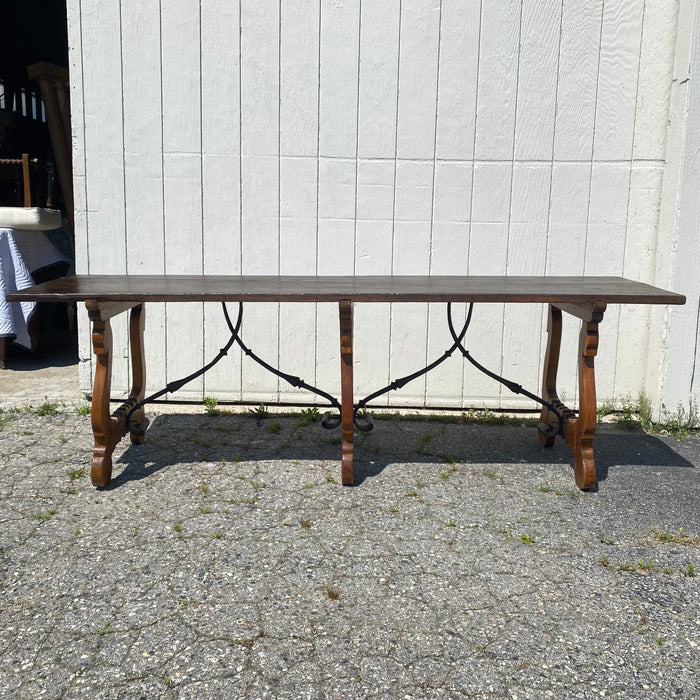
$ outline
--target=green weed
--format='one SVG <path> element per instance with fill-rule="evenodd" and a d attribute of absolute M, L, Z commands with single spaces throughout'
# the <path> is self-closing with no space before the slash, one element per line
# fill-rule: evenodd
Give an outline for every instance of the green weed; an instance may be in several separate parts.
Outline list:
<path fill-rule="evenodd" d="M 297 427 L 304 427 L 316 422 L 320 419 L 320 413 L 318 407 L 312 407 L 301 410 L 301 418 L 296 422 Z"/>
<path fill-rule="evenodd" d="M 268 407 L 261 403 L 256 407 L 249 409 L 249 412 L 259 420 L 267 419 L 269 416 L 269 411 Z"/>
<path fill-rule="evenodd" d="M 203 401 L 204 407 L 207 415 L 212 416 L 219 416 L 223 414 L 223 410 L 218 407 L 218 400 L 213 397 L 205 397 Z"/>
<path fill-rule="evenodd" d="M 54 402 L 50 402 L 46 401 L 41 405 L 39 407 L 30 409 L 30 412 L 40 416 L 54 416 L 58 414 L 58 403 Z"/>
<path fill-rule="evenodd" d="M 656 528 L 653 533 L 656 538 L 659 542 L 677 544 L 684 546 L 700 546 L 700 536 L 696 535 L 690 535 L 686 533 L 683 527 L 680 527 L 677 533 L 670 533 Z"/>

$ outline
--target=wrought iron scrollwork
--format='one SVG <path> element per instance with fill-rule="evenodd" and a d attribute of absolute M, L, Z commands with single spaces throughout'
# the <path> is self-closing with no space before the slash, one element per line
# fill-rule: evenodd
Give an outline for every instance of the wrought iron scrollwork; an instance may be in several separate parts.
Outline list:
<path fill-rule="evenodd" d="M 538 429 L 546 436 L 553 437 L 561 432 L 563 419 L 558 407 L 548 402 L 525 389 L 519 384 L 505 378 L 486 368 L 473 358 L 462 342 L 471 323 L 474 303 L 470 303 L 465 323 L 458 334 L 455 328 L 452 313 L 452 303 L 447 302 L 447 316 L 448 326 L 453 342 L 452 346 L 441 356 L 421 370 L 393 381 L 388 385 L 364 398 L 355 405 L 354 413 L 355 417 L 354 421 L 357 428 L 363 431 L 370 431 L 373 427 L 371 417 L 364 410 L 369 402 L 390 391 L 401 388 L 409 382 L 426 374 L 446 360 L 457 350 L 478 370 L 502 384 L 514 393 L 521 394 L 546 407 L 556 418 L 556 423 L 552 425 L 539 424 Z"/>
<path fill-rule="evenodd" d="M 450 357 L 459 346 L 467 331 L 471 322 L 473 308 L 473 304 L 470 304 L 466 320 L 463 327 L 458 335 L 452 336 L 455 341 L 451 347 L 441 356 L 422 369 L 393 381 L 388 385 L 376 391 L 364 398 L 355 405 L 354 410 L 354 421 L 355 425 L 359 430 L 367 432 L 373 429 L 373 424 L 370 415 L 364 411 L 368 403 L 380 396 L 393 390 L 399 389 L 411 381 L 424 375 L 441 364 Z"/>
<path fill-rule="evenodd" d="M 296 388 L 301 388 L 321 396 L 329 402 L 330 406 L 338 411 L 337 417 L 331 415 L 329 411 L 324 414 L 321 420 L 322 427 L 330 429 L 340 426 L 340 413 L 341 407 L 339 401 L 328 393 L 313 386 L 296 376 L 283 372 L 269 364 L 257 355 L 245 344 L 240 335 L 243 313 L 243 302 L 238 302 L 238 316 L 235 324 L 232 322 L 225 302 L 222 302 L 223 313 L 231 336 L 225 345 L 211 361 L 195 372 L 181 379 L 168 383 L 165 387 L 132 406 L 127 415 L 127 423 L 131 432 L 137 435 L 144 435 L 146 426 L 139 424 L 135 424 L 132 419 L 133 413 L 146 404 L 153 401 L 167 393 L 176 391 L 203 374 L 219 362 L 228 352 L 234 343 L 238 344 L 244 354 L 273 374 L 284 380 Z"/>
<path fill-rule="evenodd" d="M 358 430 L 366 432 L 373 429 L 372 419 L 366 408 L 369 403 L 387 392 L 401 388 L 410 382 L 426 374 L 447 360 L 457 349 L 478 370 L 502 384 L 514 393 L 521 394 L 546 407 L 556 419 L 556 423 L 549 425 L 539 424 L 538 429 L 546 436 L 553 437 L 561 432 L 563 420 L 560 410 L 563 406 L 550 403 L 523 388 L 520 384 L 507 379 L 486 368 L 473 358 L 462 342 L 471 323 L 474 303 L 470 303 L 465 323 L 459 332 L 456 331 L 452 315 L 452 304 L 447 302 L 447 321 L 453 344 L 439 357 L 422 369 L 393 381 L 386 386 L 370 394 L 355 404 L 353 415 L 354 423 Z M 276 376 L 284 380 L 292 386 L 309 391 L 325 399 L 338 414 L 332 415 L 329 411 L 323 414 L 321 424 L 324 428 L 331 429 L 338 427 L 341 422 L 341 406 L 338 400 L 330 394 L 306 382 L 297 376 L 286 373 L 274 367 L 254 353 L 244 342 L 240 335 L 244 305 L 239 301 L 238 315 L 235 325 L 231 320 L 225 302 L 222 302 L 223 313 L 231 335 L 226 344 L 211 361 L 195 372 L 183 378 L 170 382 L 162 389 L 134 404 L 130 407 L 126 418 L 129 429 L 133 434 L 139 436 L 144 434 L 147 423 L 145 419 L 142 423 L 136 424 L 132 417 L 137 410 L 167 393 L 175 392 L 213 367 L 226 355 L 234 343 L 238 344 L 244 354 Z"/>
<path fill-rule="evenodd" d="M 546 425 L 542 423 L 538 423 L 538 430 L 548 437 L 553 437 L 561 432 L 563 420 L 562 416 L 557 406 L 532 393 L 525 389 L 519 384 L 503 377 L 488 369 L 475 360 L 461 342 L 462 334 L 458 337 L 455 330 L 452 318 L 451 303 L 447 302 L 447 311 L 448 325 L 450 333 L 455 342 L 455 346 L 459 349 L 462 354 L 474 367 L 483 373 L 502 384 L 512 392 L 516 394 L 521 394 L 545 407 L 554 414 L 557 420 L 556 427 L 551 425 Z"/>

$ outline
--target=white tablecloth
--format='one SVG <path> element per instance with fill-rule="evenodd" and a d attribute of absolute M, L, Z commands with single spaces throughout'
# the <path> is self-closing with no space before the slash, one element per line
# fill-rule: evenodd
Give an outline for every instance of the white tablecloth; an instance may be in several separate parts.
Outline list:
<path fill-rule="evenodd" d="M 4 299 L 7 293 L 28 287 L 34 284 L 31 274 L 51 265 L 63 262 L 69 263 L 72 272 L 72 263 L 51 241 L 44 231 L 37 231 L 0 228 L 0 337 L 6 337 L 27 348 L 31 348 L 31 342 L 28 331 L 28 322 L 36 307 L 36 302 L 15 302 L 9 303 Z"/>

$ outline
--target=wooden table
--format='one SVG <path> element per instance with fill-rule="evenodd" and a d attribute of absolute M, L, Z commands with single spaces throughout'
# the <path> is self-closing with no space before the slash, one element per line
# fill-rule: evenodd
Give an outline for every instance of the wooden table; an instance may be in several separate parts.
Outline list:
<path fill-rule="evenodd" d="M 592 489 L 597 483 L 593 446 L 596 424 L 596 399 L 594 361 L 598 345 L 598 328 L 608 304 L 684 304 L 686 297 L 642 283 L 614 277 L 371 276 L 320 277 L 302 276 L 109 276 L 92 275 L 61 278 L 7 295 L 8 301 L 85 301 L 92 324 L 92 342 L 96 360 L 91 416 L 95 442 L 91 471 L 92 483 L 104 487 L 111 481 L 113 448 L 128 431 L 133 442 L 143 441 L 145 378 L 145 364 L 143 347 L 144 309 L 145 302 L 183 302 L 202 301 L 239 302 L 241 314 L 243 302 L 329 302 L 338 303 L 340 327 L 341 402 L 319 390 L 300 384 L 328 398 L 339 409 L 342 432 L 342 483 L 353 484 L 353 435 L 359 411 L 372 397 L 403 384 L 397 381 L 355 405 L 353 390 L 353 303 L 392 302 L 543 303 L 549 306 L 547 351 L 544 360 L 542 397 L 537 398 L 515 383 L 496 376 L 478 364 L 460 344 L 469 321 L 459 333 L 448 319 L 454 343 L 450 351 L 459 350 L 472 363 L 513 390 L 535 398 L 543 405 L 539 427 L 539 442 L 550 446 L 560 433 L 573 452 L 576 484 L 582 489 Z M 567 408 L 557 397 L 556 382 L 562 327 L 562 311 L 582 320 L 578 356 L 579 378 L 579 411 Z M 110 318 L 129 310 L 132 369 L 132 387 L 128 399 L 112 414 L 109 405 L 112 347 Z M 239 338 L 240 317 L 235 325 L 227 318 L 234 339 L 252 357 L 290 382 L 298 378 L 282 374 L 257 358 Z M 180 383 L 172 383 L 159 394 L 179 388 Z M 428 372 L 437 362 L 414 376 Z"/>

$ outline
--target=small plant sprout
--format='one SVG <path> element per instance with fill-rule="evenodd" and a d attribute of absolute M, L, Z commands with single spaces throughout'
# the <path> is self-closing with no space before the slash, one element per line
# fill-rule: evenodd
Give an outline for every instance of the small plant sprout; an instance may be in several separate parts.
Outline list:
<path fill-rule="evenodd" d="M 312 524 L 312 520 L 307 518 L 306 519 L 302 519 L 300 522 L 300 526 L 304 529 L 310 529 L 310 528 Z"/>
<path fill-rule="evenodd" d="M 269 417 L 269 409 L 265 405 L 261 403 L 257 407 L 249 409 L 249 412 L 255 416 L 259 420 L 265 419 Z"/>
<path fill-rule="evenodd" d="M 320 419 L 320 413 L 318 407 L 312 407 L 301 410 L 301 418 L 296 422 L 297 427 L 304 427 L 316 422 Z"/>
<path fill-rule="evenodd" d="M 325 588 L 325 597 L 329 600 L 338 600 L 340 596 L 339 590 L 335 587 L 328 585 Z"/>
<path fill-rule="evenodd" d="M 697 574 L 696 575 L 696 570 L 693 564 L 688 564 L 687 568 L 682 571 L 683 575 L 689 578 L 694 578 Z"/>
<path fill-rule="evenodd" d="M 203 402 L 206 413 L 211 416 L 218 416 L 222 414 L 222 410 L 218 406 L 218 400 L 213 397 L 205 397 Z"/>
<path fill-rule="evenodd" d="M 46 401 L 40 406 L 32 410 L 31 412 L 37 415 L 42 416 L 54 416 L 58 414 L 58 403 Z"/>
<path fill-rule="evenodd" d="M 680 527 L 677 533 L 671 533 L 658 529 L 654 529 L 654 535 L 659 542 L 665 543 L 676 544 L 684 546 L 696 546 L 700 545 L 700 537 L 696 535 L 690 535 L 685 531 L 683 527 Z"/>
<path fill-rule="evenodd" d="M 536 542 L 536 538 L 532 535 L 527 533 L 524 533 L 520 535 L 520 539 L 523 544 L 527 545 L 531 545 L 535 543 Z"/>

